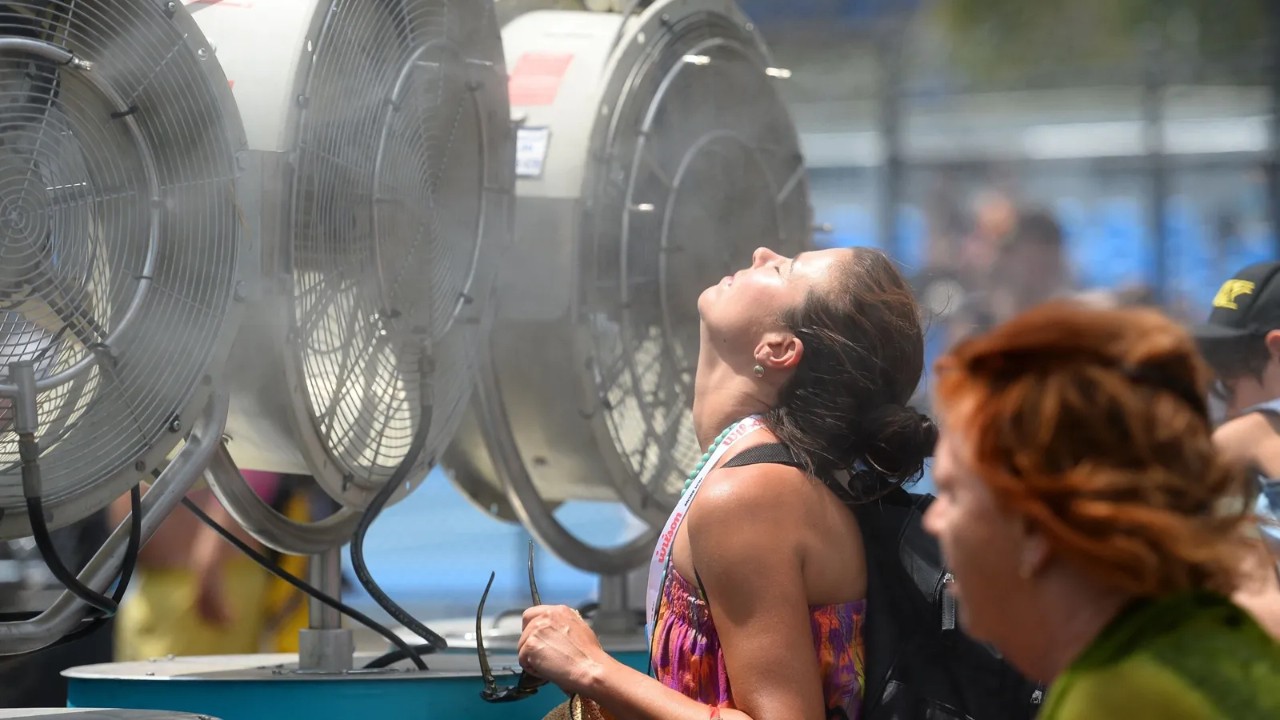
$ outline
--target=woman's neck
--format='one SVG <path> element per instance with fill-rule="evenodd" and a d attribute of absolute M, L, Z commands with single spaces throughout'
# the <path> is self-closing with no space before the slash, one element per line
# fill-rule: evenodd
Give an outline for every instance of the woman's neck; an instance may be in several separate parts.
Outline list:
<path fill-rule="evenodd" d="M 700 368 L 695 381 L 693 409 L 694 430 L 700 446 L 706 449 L 724 429 L 734 422 L 753 414 L 764 414 L 771 406 L 770 400 L 763 397 L 763 389 L 759 384 L 732 372 L 727 368 Z"/>
<path fill-rule="evenodd" d="M 1030 676 L 1049 683 L 1076 661 L 1131 600 L 1129 596 L 1079 582 L 1078 578 L 1059 578 L 1061 582 L 1051 583 L 1042 590 L 1040 601 L 1036 603 L 1039 617 L 1035 621 L 1036 631 L 1022 634 L 1028 646 L 1007 653 L 1017 666 Z"/>

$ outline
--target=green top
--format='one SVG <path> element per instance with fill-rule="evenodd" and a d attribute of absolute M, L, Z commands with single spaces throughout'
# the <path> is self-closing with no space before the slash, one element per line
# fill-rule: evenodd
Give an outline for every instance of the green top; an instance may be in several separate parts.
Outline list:
<path fill-rule="evenodd" d="M 1260 718 L 1280 718 L 1280 645 L 1269 637 L 1246 612 L 1217 594 L 1189 593 L 1158 600 L 1147 600 L 1133 604 L 1113 620 L 1072 665 L 1058 677 L 1050 689 L 1039 720 L 1136 720 L 1143 717 L 1167 720 L 1256 720 Z"/>

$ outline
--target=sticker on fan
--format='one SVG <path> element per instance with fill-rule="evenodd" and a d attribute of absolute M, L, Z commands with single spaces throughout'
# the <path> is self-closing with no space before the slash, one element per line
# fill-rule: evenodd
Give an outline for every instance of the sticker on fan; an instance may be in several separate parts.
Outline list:
<path fill-rule="evenodd" d="M 516 147 L 516 177 L 521 178 L 541 178 L 549 146 L 550 128 L 544 127 L 522 127 L 517 130 Z"/>
<path fill-rule="evenodd" d="M 564 76 L 574 56 L 566 53 L 527 52 L 519 57 L 510 73 L 509 84 L 509 97 L 511 106 L 545 106 L 553 103 L 558 93 Z"/>

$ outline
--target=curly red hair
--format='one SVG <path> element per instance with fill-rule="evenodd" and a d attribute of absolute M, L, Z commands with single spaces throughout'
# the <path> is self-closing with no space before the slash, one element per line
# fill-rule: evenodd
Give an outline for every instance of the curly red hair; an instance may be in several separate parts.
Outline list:
<path fill-rule="evenodd" d="M 937 395 L 940 417 L 961 427 L 974 466 L 1005 508 L 1022 515 L 1044 532 L 1055 552 L 1100 583 L 1135 596 L 1154 596 L 1201 587 L 1228 594 L 1235 586 L 1244 511 L 1224 512 L 1222 500 L 1243 489 L 1244 474 L 1221 458 L 1214 448 L 1205 400 L 1210 374 L 1187 331 L 1153 309 L 1094 309 L 1062 302 L 1037 307 L 982 336 L 960 343 L 937 362 Z"/>

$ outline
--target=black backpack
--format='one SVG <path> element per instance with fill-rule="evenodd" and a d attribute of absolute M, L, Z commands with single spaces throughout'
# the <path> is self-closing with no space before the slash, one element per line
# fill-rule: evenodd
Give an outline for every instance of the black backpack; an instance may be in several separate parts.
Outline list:
<path fill-rule="evenodd" d="M 975 641 L 959 628 L 955 599 L 944 588 L 950 580 L 936 540 L 924 530 L 920 520 L 934 496 L 910 493 L 897 486 L 872 501 L 857 502 L 841 484 L 823 480 L 856 514 L 864 540 L 868 576 L 867 611 L 864 633 L 866 664 L 862 720 L 1018 720 L 1034 718 L 1044 698 L 1043 687 L 1024 678 L 987 645 Z M 801 467 L 789 449 L 777 443 L 751 447 L 729 460 L 723 467 L 770 463 Z"/>

